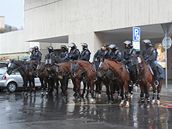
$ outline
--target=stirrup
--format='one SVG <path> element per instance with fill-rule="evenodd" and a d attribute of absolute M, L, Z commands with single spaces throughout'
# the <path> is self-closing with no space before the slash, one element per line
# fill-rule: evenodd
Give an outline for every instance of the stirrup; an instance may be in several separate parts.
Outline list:
<path fill-rule="evenodd" d="M 159 85 L 159 81 L 157 80 L 155 80 L 154 83 L 155 86 L 158 86 Z"/>

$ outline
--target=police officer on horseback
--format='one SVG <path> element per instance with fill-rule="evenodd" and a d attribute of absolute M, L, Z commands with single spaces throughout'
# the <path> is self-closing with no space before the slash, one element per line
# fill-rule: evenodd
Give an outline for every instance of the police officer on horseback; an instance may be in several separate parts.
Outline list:
<path fill-rule="evenodd" d="M 142 41 L 145 45 L 145 49 L 143 53 L 143 56 L 145 60 L 150 66 L 152 70 L 154 75 L 154 78 L 155 82 L 154 80 L 155 84 L 159 85 L 158 84 L 158 80 L 160 76 L 158 71 L 158 67 L 159 68 L 161 69 L 159 70 L 162 71 L 164 70 L 160 70 L 162 69 L 159 67 L 158 66 L 157 61 L 158 52 L 157 51 L 153 46 L 150 40 L 146 39 Z"/>
<path fill-rule="evenodd" d="M 98 69 L 98 67 L 101 61 L 101 59 L 108 58 L 108 50 L 107 45 L 103 45 L 99 50 L 98 49 L 94 56 L 93 61 L 95 64 L 95 68 Z"/>
<path fill-rule="evenodd" d="M 85 43 L 83 43 L 82 46 L 83 49 L 80 55 L 80 59 L 82 60 L 89 61 L 91 53 L 88 48 L 88 45 Z"/>
<path fill-rule="evenodd" d="M 113 60 L 115 60 L 121 62 L 122 60 L 122 54 L 119 50 L 118 48 L 115 44 L 111 44 L 107 47 L 109 48 L 108 57 L 109 58 Z"/>
<path fill-rule="evenodd" d="M 76 45 L 74 44 L 76 43 L 72 43 L 68 46 L 71 48 L 68 56 L 69 60 L 78 60 L 80 56 L 80 51 L 78 50 Z"/>
<path fill-rule="evenodd" d="M 39 50 L 38 46 L 36 46 L 32 49 L 31 53 L 30 60 L 34 60 L 35 61 L 39 64 L 41 60 L 42 54 Z"/>
<path fill-rule="evenodd" d="M 49 64 L 52 65 L 56 62 L 56 58 L 53 47 L 51 46 L 49 46 L 48 49 L 48 53 L 45 57 L 45 64 Z"/>
<path fill-rule="evenodd" d="M 127 68 L 129 72 L 131 81 L 130 82 L 129 89 L 131 93 L 133 86 L 134 83 L 135 85 L 137 82 L 138 77 L 137 79 L 137 72 L 138 74 L 137 69 L 138 60 L 137 57 L 138 57 L 135 49 L 134 49 L 131 41 L 126 41 L 124 42 L 123 42 L 125 46 L 124 55 L 123 53 L 124 59 L 123 61 Z"/>
<path fill-rule="evenodd" d="M 68 47 L 67 49 L 66 45 L 61 45 L 61 49 L 60 58 L 61 62 L 65 62 L 69 60 L 68 55 Z"/>

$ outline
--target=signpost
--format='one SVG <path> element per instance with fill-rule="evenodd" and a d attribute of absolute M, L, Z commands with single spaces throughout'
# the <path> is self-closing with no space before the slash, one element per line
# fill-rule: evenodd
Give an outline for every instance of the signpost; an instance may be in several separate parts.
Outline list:
<path fill-rule="evenodd" d="M 133 48 L 139 51 L 140 51 L 140 39 L 141 31 L 140 27 L 133 27 L 132 32 L 133 30 Z"/>
<path fill-rule="evenodd" d="M 168 73 L 167 68 L 168 70 L 167 59 L 167 49 L 170 48 L 172 43 L 170 35 L 170 31 L 172 24 L 170 23 L 164 23 L 166 24 L 161 24 L 161 26 L 164 32 L 164 36 L 165 35 L 162 41 L 162 44 L 165 50 L 165 54 L 166 68 L 166 78 L 165 82 L 166 84 L 166 88 L 168 88 Z"/>
<path fill-rule="evenodd" d="M 166 66 L 166 73 L 165 71 L 166 75 L 166 79 L 165 84 L 166 82 L 166 88 L 168 88 L 168 72 L 167 67 L 168 69 L 167 64 L 167 49 L 169 49 L 171 47 L 172 43 L 171 37 L 170 37 L 166 35 L 165 36 L 162 41 L 162 44 L 165 50 L 165 54 Z"/>

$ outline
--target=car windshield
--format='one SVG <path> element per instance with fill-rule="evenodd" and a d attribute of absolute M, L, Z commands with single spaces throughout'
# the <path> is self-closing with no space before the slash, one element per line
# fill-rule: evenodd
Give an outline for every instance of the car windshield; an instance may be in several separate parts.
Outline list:
<path fill-rule="evenodd" d="M 7 67 L 1 67 L 0 70 L 0 75 L 4 75 L 2 74 L 6 73 L 7 69 Z"/>

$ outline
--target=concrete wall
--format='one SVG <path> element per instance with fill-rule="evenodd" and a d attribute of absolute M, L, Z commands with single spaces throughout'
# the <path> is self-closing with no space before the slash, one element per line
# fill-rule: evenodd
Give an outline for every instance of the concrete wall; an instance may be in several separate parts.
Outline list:
<path fill-rule="evenodd" d="M 0 54 L 5 54 L 16 53 L 25 52 L 29 51 L 30 45 L 30 43 L 26 42 L 25 43 L 24 31 L 22 30 L 20 31 L 15 31 L 6 33 L 0 34 Z"/>
<path fill-rule="evenodd" d="M 172 4 L 172 0 L 25 0 L 25 27 L 27 35 L 27 40 L 41 39 L 44 38 L 61 36 L 66 35 L 75 35 L 85 33 L 91 33 L 97 31 L 108 30 L 133 26 L 138 26 L 142 25 L 163 23 L 172 21 L 172 16 L 171 18 L 172 10 L 171 6 Z"/>

